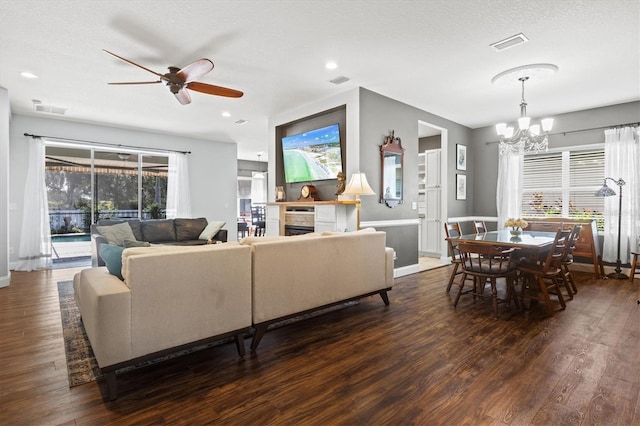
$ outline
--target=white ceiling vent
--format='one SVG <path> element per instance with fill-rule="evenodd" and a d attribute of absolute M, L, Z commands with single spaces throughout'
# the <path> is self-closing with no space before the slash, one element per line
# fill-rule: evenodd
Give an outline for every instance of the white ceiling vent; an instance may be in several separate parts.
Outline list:
<path fill-rule="evenodd" d="M 42 112 L 55 114 L 64 115 L 66 112 L 66 108 L 63 108 L 54 106 L 38 104 L 34 104 L 35 110 L 38 112 Z"/>
<path fill-rule="evenodd" d="M 336 85 L 342 84 L 350 80 L 348 78 L 344 76 L 339 76 L 341 77 L 337 77 L 329 81 L 332 83 Z"/>
<path fill-rule="evenodd" d="M 499 52 L 512 47 L 519 45 L 528 41 L 529 40 L 524 34 L 520 33 L 500 41 L 499 41 L 489 45 Z"/>
<path fill-rule="evenodd" d="M 247 123 L 248 121 L 244 119 L 238 119 L 240 120 L 236 120 L 234 123 L 239 125 L 243 125 Z"/>

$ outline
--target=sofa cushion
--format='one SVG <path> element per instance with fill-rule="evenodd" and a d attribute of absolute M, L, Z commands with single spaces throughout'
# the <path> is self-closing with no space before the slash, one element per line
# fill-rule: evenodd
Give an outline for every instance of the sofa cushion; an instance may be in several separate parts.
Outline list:
<path fill-rule="evenodd" d="M 122 254 L 124 247 L 108 244 L 100 244 L 100 255 L 104 261 L 106 266 L 109 273 L 117 277 L 121 280 L 123 280 L 122 271 Z"/>
<path fill-rule="evenodd" d="M 97 226 L 96 230 L 107 239 L 108 243 L 113 245 L 122 246 L 124 245 L 124 239 L 134 240 L 136 239 L 129 224 L 125 222 L 123 222 L 108 226 Z"/>
<path fill-rule="evenodd" d="M 209 223 L 199 236 L 199 239 L 204 240 L 208 240 L 214 237 L 217 232 L 224 226 L 226 222 L 220 221 L 213 221 Z"/>
<path fill-rule="evenodd" d="M 175 218 L 174 223 L 176 235 L 176 240 L 179 241 L 198 240 L 201 233 L 206 228 L 208 223 L 206 218 L 197 218 L 193 219 Z"/>
<path fill-rule="evenodd" d="M 151 243 L 163 241 L 176 241 L 176 236 L 173 219 L 165 219 L 163 220 L 155 220 L 141 221 L 140 224 L 143 236 L 143 240 Z"/>
<path fill-rule="evenodd" d="M 124 248 L 139 247 L 149 247 L 150 243 L 145 241 L 141 241 L 135 240 L 126 239 L 123 244 Z"/>

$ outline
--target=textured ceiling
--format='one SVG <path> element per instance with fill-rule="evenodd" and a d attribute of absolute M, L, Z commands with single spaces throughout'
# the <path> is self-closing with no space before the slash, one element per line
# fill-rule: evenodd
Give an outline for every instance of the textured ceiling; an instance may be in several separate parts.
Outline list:
<path fill-rule="evenodd" d="M 491 78 L 506 69 L 530 63 L 554 63 L 560 71 L 551 79 L 526 85 L 529 116 L 538 117 L 632 101 L 640 99 L 640 2 L 636 0 L 437 0 L 405 1 L 365 0 L 248 1 L 236 0 L 214 1 L 180 0 L 142 1 L 0 0 L 0 85 L 8 89 L 13 113 L 59 117 L 34 111 L 32 100 L 67 109 L 64 119 L 129 128 L 137 128 L 220 141 L 237 142 L 239 158 L 256 160 L 259 152 L 267 152 L 267 120 L 271 115 L 360 86 L 472 128 L 517 119 L 521 88 L 514 86 L 500 87 L 491 84 Z M 163 85 L 108 86 L 106 82 L 152 80 L 153 75 L 106 55 L 105 48 L 163 74 L 170 65 L 182 67 L 204 56 L 215 62 L 215 69 L 199 81 L 245 91 L 243 99 L 229 99 L 192 92 L 192 104 L 182 107 Z M 522 31 L 531 41 L 498 53 L 488 45 Z M 39 78 L 31 81 L 19 76 L 22 71 L 34 72 Z M 341 75 L 350 81 L 336 86 L 328 81 Z M 326 60 L 336 60 L 338 69 L 330 71 L 324 68 Z M 244 126 L 233 124 L 238 119 L 249 120 Z M 228 119 L 221 116 L 223 110 L 233 114 Z"/>

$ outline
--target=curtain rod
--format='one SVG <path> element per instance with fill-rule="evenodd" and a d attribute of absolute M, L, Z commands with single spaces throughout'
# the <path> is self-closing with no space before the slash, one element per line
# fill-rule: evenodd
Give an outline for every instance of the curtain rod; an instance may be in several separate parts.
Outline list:
<path fill-rule="evenodd" d="M 567 131 L 554 133 L 549 133 L 549 136 L 557 135 L 561 135 L 565 136 L 566 134 L 580 132 L 590 131 L 594 130 L 609 129 L 620 128 L 630 126 L 640 126 L 640 122 L 632 122 L 634 123 L 629 123 L 614 125 L 596 127 L 576 130 Z M 501 141 L 489 141 L 484 143 L 487 145 L 499 143 Z"/>
<path fill-rule="evenodd" d="M 142 147 L 130 145 L 120 144 L 116 144 L 99 142 L 77 139 L 55 137 L 53 136 L 33 135 L 35 134 L 24 133 L 24 136 L 29 137 L 41 139 L 42 138 L 60 141 L 75 142 L 85 143 L 94 145 L 114 147 L 118 148 L 122 148 L 137 149 L 145 151 L 164 152 L 172 152 L 184 154 L 191 154 L 191 151 L 185 151 L 166 149 L 162 149 Z"/>

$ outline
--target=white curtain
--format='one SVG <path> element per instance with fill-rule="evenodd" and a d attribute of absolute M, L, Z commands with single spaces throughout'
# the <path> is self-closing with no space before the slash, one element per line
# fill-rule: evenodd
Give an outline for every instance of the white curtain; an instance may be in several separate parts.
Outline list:
<path fill-rule="evenodd" d="M 177 153 L 170 153 L 169 158 L 169 166 L 167 188 L 167 195 L 166 218 L 191 218 L 191 205 L 188 162 L 187 154 Z"/>
<path fill-rule="evenodd" d="M 19 264 L 16 270 L 21 271 L 31 271 L 37 269 L 51 268 L 52 259 L 52 251 L 47 192 L 45 177 L 45 142 L 39 138 L 35 138 L 30 141 L 28 171 L 24 191 L 23 214 L 21 234 L 19 248 Z"/>
<path fill-rule="evenodd" d="M 523 154 L 505 152 L 504 154 L 499 154 L 499 163 L 496 196 L 498 223 L 497 229 L 503 229 L 503 225 L 508 218 L 519 218 L 521 214 Z"/>
<path fill-rule="evenodd" d="M 620 258 L 622 263 L 628 263 L 630 259 L 629 251 L 638 249 L 640 233 L 640 163 L 639 128 L 625 127 L 605 130 L 605 176 L 617 180 L 621 179 L 626 182 L 622 187 L 622 198 L 620 244 Z M 603 253 L 603 260 L 607 262 L 616 262 L 618 254 L 618 222 L 620 187 L 608 179 L 606 184 L 615 190 L 616 196 L 605 197 L 605 223 Z"/>

